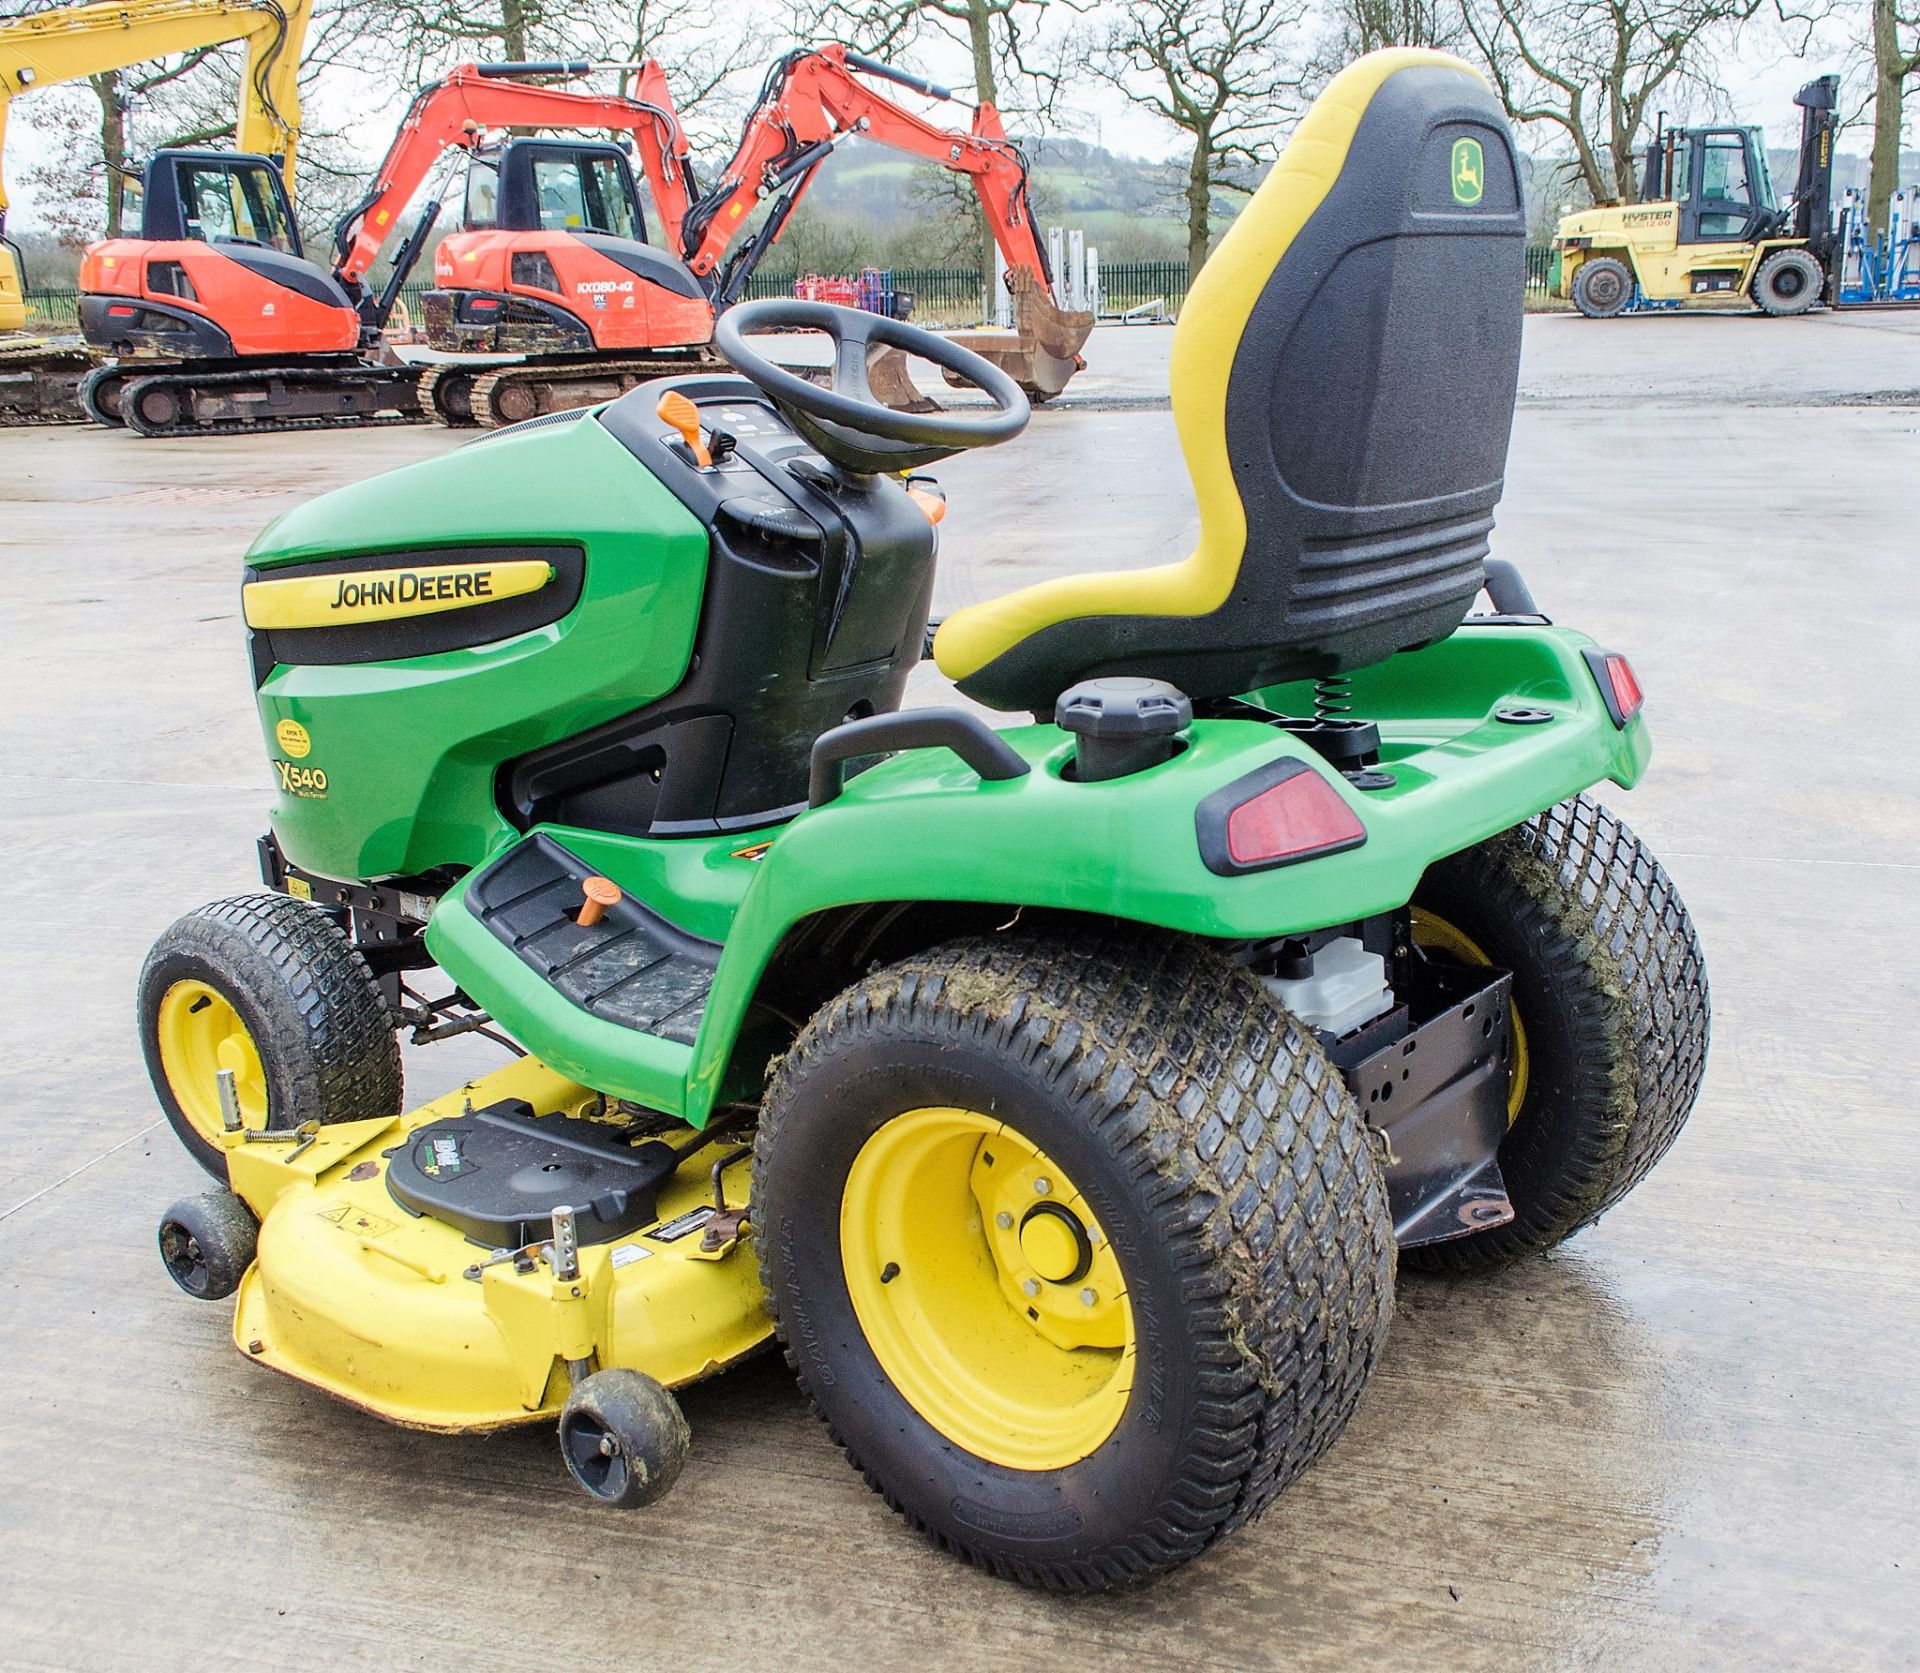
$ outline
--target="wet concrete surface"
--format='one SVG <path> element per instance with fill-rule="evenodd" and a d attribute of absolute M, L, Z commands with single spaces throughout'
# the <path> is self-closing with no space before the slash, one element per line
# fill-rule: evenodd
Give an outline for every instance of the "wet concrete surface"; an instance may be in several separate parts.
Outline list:
<path fill-rule="evenodd" d="M 429 429 L 164 445 L 90 430 L 0 432 L 0 923 L 0 1100 L 8 1161 L 0 1213 L 0 1664 L 8 1667 L 722 1665 L 1354 1667 L 1911 1667 L 1920 1633 L 1920 1263 L 1914 1240 L 1920 1159 L 1907 1041 L 1920 972 L 1920 719 L 1911 695 L 1920 649 L 1913 532 L 1920 412 L 1885 393 L 1920 385 L 1920 336 L 1847 321 L 1531 321 L 1507 498 L 1496 539 L 1552 614 L 1631 654 L 1648 693 L 1656 759 L 1641 788 L 1610 797 L 1664 859 L 1697 916 L 1714 983 L 1715 1041 L 1702 1103 L 1674 1151 L 1628 1201 L 1553 1257 L 1478 1284 L 1404 1278 L 1385 1364 L 1348 1435 L 1256 1526 L 1152 1589 L 1077 1601 L 1038 1597 L 976 1575 L 919 1542 L 847 1468 L 771 1356 L 688 1394 L 696 1449 L 676 1493 L 651 1513 L 599 1513 L 571 1490 L 545 1428 L 482 1441 L 401 1433 L 240 1361 L 223 1308 L 191 1304 L 165 1278 L 151 1247 L 155 1214 L 205 1181 L 157 1118 L 131 1027 L 132 984 L 147 943 L 179 911 L 248 886 L 268 788 L 239 644 L 236 562 L 258 525 L 313 493 L 459 442 Z M 1178 557 L 1193 525 L 1168 414 L 1072 407 L 1039 413 L 1022 442 L 949 463 L 941 609 L 1053 572 Z M 1098 333 L 1088 356 L 1128 401 L 1151 388 L 1166 332 Z M 430 1095 L 493 1059 L 480 1044 L 409 1055 L 410 1092 Z M 1701 369 L 1745 365 L 1746 343 L 1776 361 L 1703 394 Z"/>

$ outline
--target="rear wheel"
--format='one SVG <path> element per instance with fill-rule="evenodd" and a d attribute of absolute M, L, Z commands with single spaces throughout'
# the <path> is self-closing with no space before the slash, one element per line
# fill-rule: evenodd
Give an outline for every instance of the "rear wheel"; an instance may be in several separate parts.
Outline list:
<path fill-rule="evenodd" d="M 1068 941 L 1016 936 L 952 944 L 877 972 L 815 1016 L 774 1076 L 756 1145 L 754 1215 L 762 1273 L 790 1363 L 852 1462 L 896 1510 L 946 1548 L 1007 1577 L 1061 1590 L 1099 1587 L 1172 1568 L 1255 1515 L 1334 1441 L 1356 1408 L 1384 1339 L 1393 1287 L 1393 1231 L 1378 1166 L 1351 1096 L 1314 1041 L 1243 972 L 1197 942 L 1092 935 Z"/>
<path fill-rule="evenodd" d="M 1581 313 L 1590 319 L 1612 318 L 1623 312 L 1631 300 L 1634 283 L 1632 273 L 1625 264 L 1613 257 L 1588 259 L 1577 271 L 1571 287 L 1571 298 Z"/>
<path fill-rule="evenodd" d="M 1767 257 L 1756 274 L 1752 288 L 1753 299 L 1763 312 L 1776 317 L 1796 315 L 1808 311 L 1820 301 L 1825 283 L 1825 275 L 1819 262 L 1805 249 L 1778 250 Z"/>
<path fill-rule="evenodd" d="M 1428 955 L 1512 970 L 1509 1129 L 1498 1159 L 1516 1214 L 1512 1222 L 1402 1254 L 1408 1267 L 1460 1273 L 1490 1270 L 1563 1241 L 1625 1196 L 1672 1145 L 1694 1104 L 1704 1067 L 1710 1020 L 1704 960 L 1689 916 L 1670 880 L 1642 843 L 1605 808 L 1583 796 L 1430 868 L 1414 897 L 1414 939 Z"/>
<path fill-rule="evenodd" d="M 232 1071 L 243 1126 L 289 1130 L 309 1121 L 328 1123 L 396 1114 L 401 1108 L 402 1068 L 391 1016 L 372 970 L 330 918 L 308 904 L 281 895 L 255 894 L 213 903 L 177 921 L 154 943 L 137 987 L 139 1026 L 149 1074 L 168 1120 L 189 1152 L 218 1179 L 227 1177 L 218 1074 Z"/>

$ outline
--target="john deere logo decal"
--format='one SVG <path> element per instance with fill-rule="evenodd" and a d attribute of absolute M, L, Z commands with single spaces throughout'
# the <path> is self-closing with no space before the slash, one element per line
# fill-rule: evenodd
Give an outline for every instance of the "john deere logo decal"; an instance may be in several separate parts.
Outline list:
<path fill-rule="evenodd" d="M 1451 183 L 1453 197 L 1459 204 L 1472 206 L 1480 201 L 1484 190 L 1484 158 L 1481 144 L 1475 139 L 1463 136 L 1454 142 L 1451 155 Z"/>
<path fill-rule="evenodd" d="M 392 620 L 472 607 L 539 591 L 554 578 L 553 565 L 541 560 L 436 565 L 420 569 L 367 570 L 248 582 L 243 589 L 243 612 L 248 627 L 270 629 L 324 627 Z"/>

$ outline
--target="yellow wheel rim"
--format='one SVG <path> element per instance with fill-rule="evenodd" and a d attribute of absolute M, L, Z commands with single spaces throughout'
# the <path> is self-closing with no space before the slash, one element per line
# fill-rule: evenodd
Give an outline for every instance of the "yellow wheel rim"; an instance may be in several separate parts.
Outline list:
<path fill-rule="evenodd" d="M 233 1004 L 214 987 L 196 980 L 182 980 L 170 986 L 159 1002 L 157 1032 L 161 1060 L 169 1091 L 194 1130 L 213 1143 L 222 1129 L 217 1072 L 224 1068 L 233 1071 L 244 1126 L 257 1129 L 267 1125 L 268 1103 L 266 1079 L 256 1045 Z"/>
<path fill-rule="evenodd" d="M 1494 962 L 1474 940 L 1453 924 L 1418 906 L 1411 908 L 1412 933 L 1416 945 L 1424 952 L 1440 952 L 1464 964 L 1490 967 Z M 1526 1032 L 1519 1008 L 1510 995 L 1511 1031 L 1511 1055 L 1508 1102 L 1508 1121 L 1510 1127 L 1518 1117 L 1525 1101 L 1529 1074 L 1529 1056 Z"/>
<path fill-rule="evenodd" d="M 1118 1259 L 1091 1209 L 1061 1169 L 1013 1129 L 989 1116 L 958 1108 L 924 1108 L 897 1115 L 866 1141 L 848 1173 L 841 1206 L 840 1243 L 847 1289 L 866 1340 L 893 1386 L 944 1437 L 987 1461 L 1038 1472 L 1063 1468 L 1093 1453 L 1116 1429 L 1128 1403 L 1137 1355 L 1133 1317 Z"/>

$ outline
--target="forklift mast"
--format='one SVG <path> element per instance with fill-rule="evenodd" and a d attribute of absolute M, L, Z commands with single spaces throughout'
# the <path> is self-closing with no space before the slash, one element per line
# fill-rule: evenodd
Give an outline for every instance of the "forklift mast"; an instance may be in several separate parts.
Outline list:
<path fill-rule="evenodd" d="M 1840 77 L 1829 73 L 1806 84 L 1796 95 L 1794 103 L 1802 109 L 1802 129 L 1790 235 L 1808 240 L 1809 248 L 1827 266 L 1834 240 L 1831 225 L 1832 168 L 1834 139 L 1838 124 L 1836 107 Z"/>

